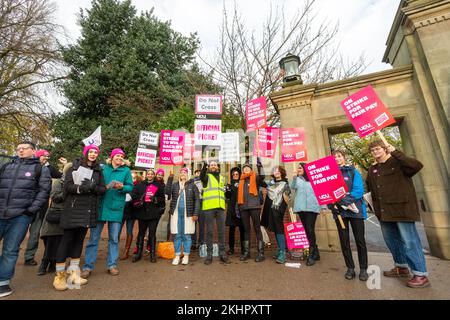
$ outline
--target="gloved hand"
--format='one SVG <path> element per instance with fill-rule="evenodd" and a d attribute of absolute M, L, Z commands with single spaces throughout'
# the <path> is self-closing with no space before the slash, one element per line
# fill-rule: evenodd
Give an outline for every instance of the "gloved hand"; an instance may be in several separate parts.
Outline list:
<path fill-rule="evenodd" d="M 150 202 L 155 203 L 153 204 L 157 204 L 157 200 L 156 196 L 151 196 L 150 198 Z"/>
<path fill-rule="evenodd" d="M 85 194 L 90 193 L 94 193 L 97 189 L 97 187 L 94 180 L 90 180 L 86 179 L 82 181 L 82 183 L 79 188 L 80 192 Z"/>
<path fill-rule="evenodd" d="M 349 193 L 348 193 L 341 199 L 340 199 L 338 203 L 341 205 L 346 206 L 350 205 L 351 203 L 355 203 L 356 201 L 356 199 Z"/>

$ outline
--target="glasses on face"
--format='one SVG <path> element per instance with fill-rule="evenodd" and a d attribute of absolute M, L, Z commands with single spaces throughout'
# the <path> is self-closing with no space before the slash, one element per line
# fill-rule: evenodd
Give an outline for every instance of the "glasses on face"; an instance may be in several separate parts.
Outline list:
<path fill-rule="evenodd" d="M 27 150 L 32 148 L 29 146 L 27 147 L 17 147 L 16 150 L 18 152 L 22 150 Z"/>

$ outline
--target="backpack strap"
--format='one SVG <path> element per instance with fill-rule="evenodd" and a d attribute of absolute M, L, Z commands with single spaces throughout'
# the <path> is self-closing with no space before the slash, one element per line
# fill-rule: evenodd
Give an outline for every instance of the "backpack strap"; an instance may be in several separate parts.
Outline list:
<path fill-rule="evenodd" d="M 42 166 L 40 163 L 36 165 L 35 168 L 35 180 L 38 182 L 40 178 L 42 170 Z"/>

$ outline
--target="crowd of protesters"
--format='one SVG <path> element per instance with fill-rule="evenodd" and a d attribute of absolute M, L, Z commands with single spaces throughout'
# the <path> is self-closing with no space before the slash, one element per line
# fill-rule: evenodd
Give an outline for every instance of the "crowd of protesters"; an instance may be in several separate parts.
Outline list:
<path fill-rule="evenodd" d="M 168 229 L 173 239 L 175 254 L 172 265 L 188 265 L 191 251 L 206 246 L 205 265 L 212 265 L 214 253 L 213 237 L 216 228 L 218 240 L 218 258 L 226 264 L 235 252 L 235 230 L 239 229 L 241 251 L 239 260 L 245 261 L 252 257 L 250 245 L 252 225 L 256 240 L 255 262 L 265 261 L 263 230 L 273 231 L 277 244 L 277 251 L 273 257 L 276 263 L 284 264 L 288 258 L 284 230 L 285 215 L 293 199 L 293 213 L 298 215 L 305 229 L 310 248 L 306 258 L 306 266 L 313 266 L 320 258 L 315 232 L 316 217 L 330 209 L 335 219 L 346 269 L 345 278 L 352 281 L 356 275 L 350 243 L 350 226 L 355 239 L 359 264 L 359 280 L 367 281 L 368 256 L 366 246 L 364 221 L 367 217 L 367 210 L 363 197 L 365 190 L 371 192 L 374 212 L 380 222 L 382 234 L 394 261 L 394 269 L 383 272 L 386 277 L 411 277 L 407 285 L 416 289 L 430 285 L 424 255 L 415 224 L 420 219 L 415 190 L 411 178 L 423 167 L 419 161 L 380 141 L 370 142 L 369 149 L 375 161 L 369 169 L 365 188 L 363 178 L 356 168 L 348 163 L 344 150 L 334 150 L 333 154 L 349 190 L 341 200 L 328 206 L 319 206 L 302 162 L 295 170 L 290 183 L 284 166 L 273 167 L 270 177 L 262 174 L 262 165 L 258 158 L 256 169 L 249 163 L 231 169 L 227 184 L 217 161 L 204 162 L 202 169 L 195 171 L 193 179 L 187 166 L 180 169 L 178 182 L 171 171 L 165 183 L 165 170 L 147 170 L 145 177 L 131 170 L 124 151 L 118 148 L 113 149 L 106 164 L 101 164 L 99 147 L 92 145 L 85 146 L 81 157 L 69 163 L 65 158 L 58 159 L 62 171 L 50 164 L 50 152 L 37 149 L 31 141 L 24 141 L 16 146 L 16 156 L 0 166 L 0 240 L 2 244 L 0 259 L 0 298 L 12 294 L 10 283 L 13 278 L 20 247 L 28 231 L 29 236 L 24 256 L 26 266 L 37 266 L 35 258 L 40 238 L 44 244 L 44 253 L 36 274 L 56 273 L 52 284 L 56 290 L 64 291 L 72 285 L 86 285 L 95 268 L 101 235 L 106 223 L 108 230 L 108 241 L 106 267 L 111 276 L 119 275 L 119 260 L 128 260 L 132 246 L 134 224 L 138 221 L 138 233 L 131 262 L 139 262 L 147 248 L 152 263 L 157 262 L 157 243 L 156 230 L 168 202 L 169 222 Z M 126 226 L 126 238 L 122 255 L 118 247 L 122 226 Z M 81 181 L 75 179 L 82 170 L 92 173 Z M 228 251 L 225 242 L 226 227 L 229 227 Z M 79 266 L 84 247 L 84 266 Z M 84 241 L 88 231 L 90 236 L 85 247 Z"/>

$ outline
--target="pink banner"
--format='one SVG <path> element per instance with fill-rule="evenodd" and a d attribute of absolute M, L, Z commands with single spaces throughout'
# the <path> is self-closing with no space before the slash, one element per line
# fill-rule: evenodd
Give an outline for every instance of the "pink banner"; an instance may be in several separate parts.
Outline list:
<path fill-rule="evenodd" d="M 379 98 L 373 88 L 369 85 L 342 101 L 341 102 L 341 106 L 344 110 L 348 118 L 361 138 L 390 125 L 396 122 L 386 107 Z"/>
<path fill-rule="evenodd" d="M 178 165 L 183 164 L 183 154 L 185 133 L 180 131 L 164 130 L 161 131 L 160 146 L 160 156 L 159 163 L 163 165 Z"/>
<path fill-rule="evenodd" d="M 282 162 L 296 162 L 307 161 L 307 152 L 305 140 L 305 135 L 304 128 L 292 128 L 288 129 L 281 129 L 281 146 Z"/>
<path fill-rule="evenodd" d="M 183 153 L 184 155 L 183 157 L 185 162 L 200 161 L 201 161 L 202 151 L 202 147 L 200 146 L 196 146 L 195 143 L 195 134 L 193 133 L 186 133 L 185 136 L 185 141 Z"/>
<path fill-rule="evenodd" d="M 331 204 L 344 197 L 348 190 L 340 170 L 333 156 L 327 156 L 329 157 L 322 158 L 316 161 L 311 162 L 306 165 L 306 171 L 314 191 L 316 198 L 318 201 L 319 205 Z"/>
<path fill-rule="evenodd" d="M 145 198 L 144 201 L 147 202 L 151 202 L 150 197 L 154 196 L 159 188 L 152 184 L 146 188 Z"/>
<path fill-rule="evenodd" d="M 277 145 L 279 137 L 279 128 L 268 127 L 263 129 L 259 129 L 257 132 L 257 141 L 255 141 L 253 151 L 253 155 L 262 157 L 271 158 L 275 157 Z M 259 155 L 258 153 L 259 150 Z"/>
<path fill-rule="evenodd" d="M 309 243 L 304 227 L 301 222 L 297 222 L 293 223 L 288 223 L 284 224 L 284 227 L 286 239 L 288 250 L 297 249 L 302 249 L 309 248 Z"/>
<path fill-rule="evenodd" d="M 266 98 L 263 96 L 256 99 L 247 102 L 246 107 L 246 116 L 247 132 L 252 131 L 266 127 L 266 113 L 267 111 Z"/>

